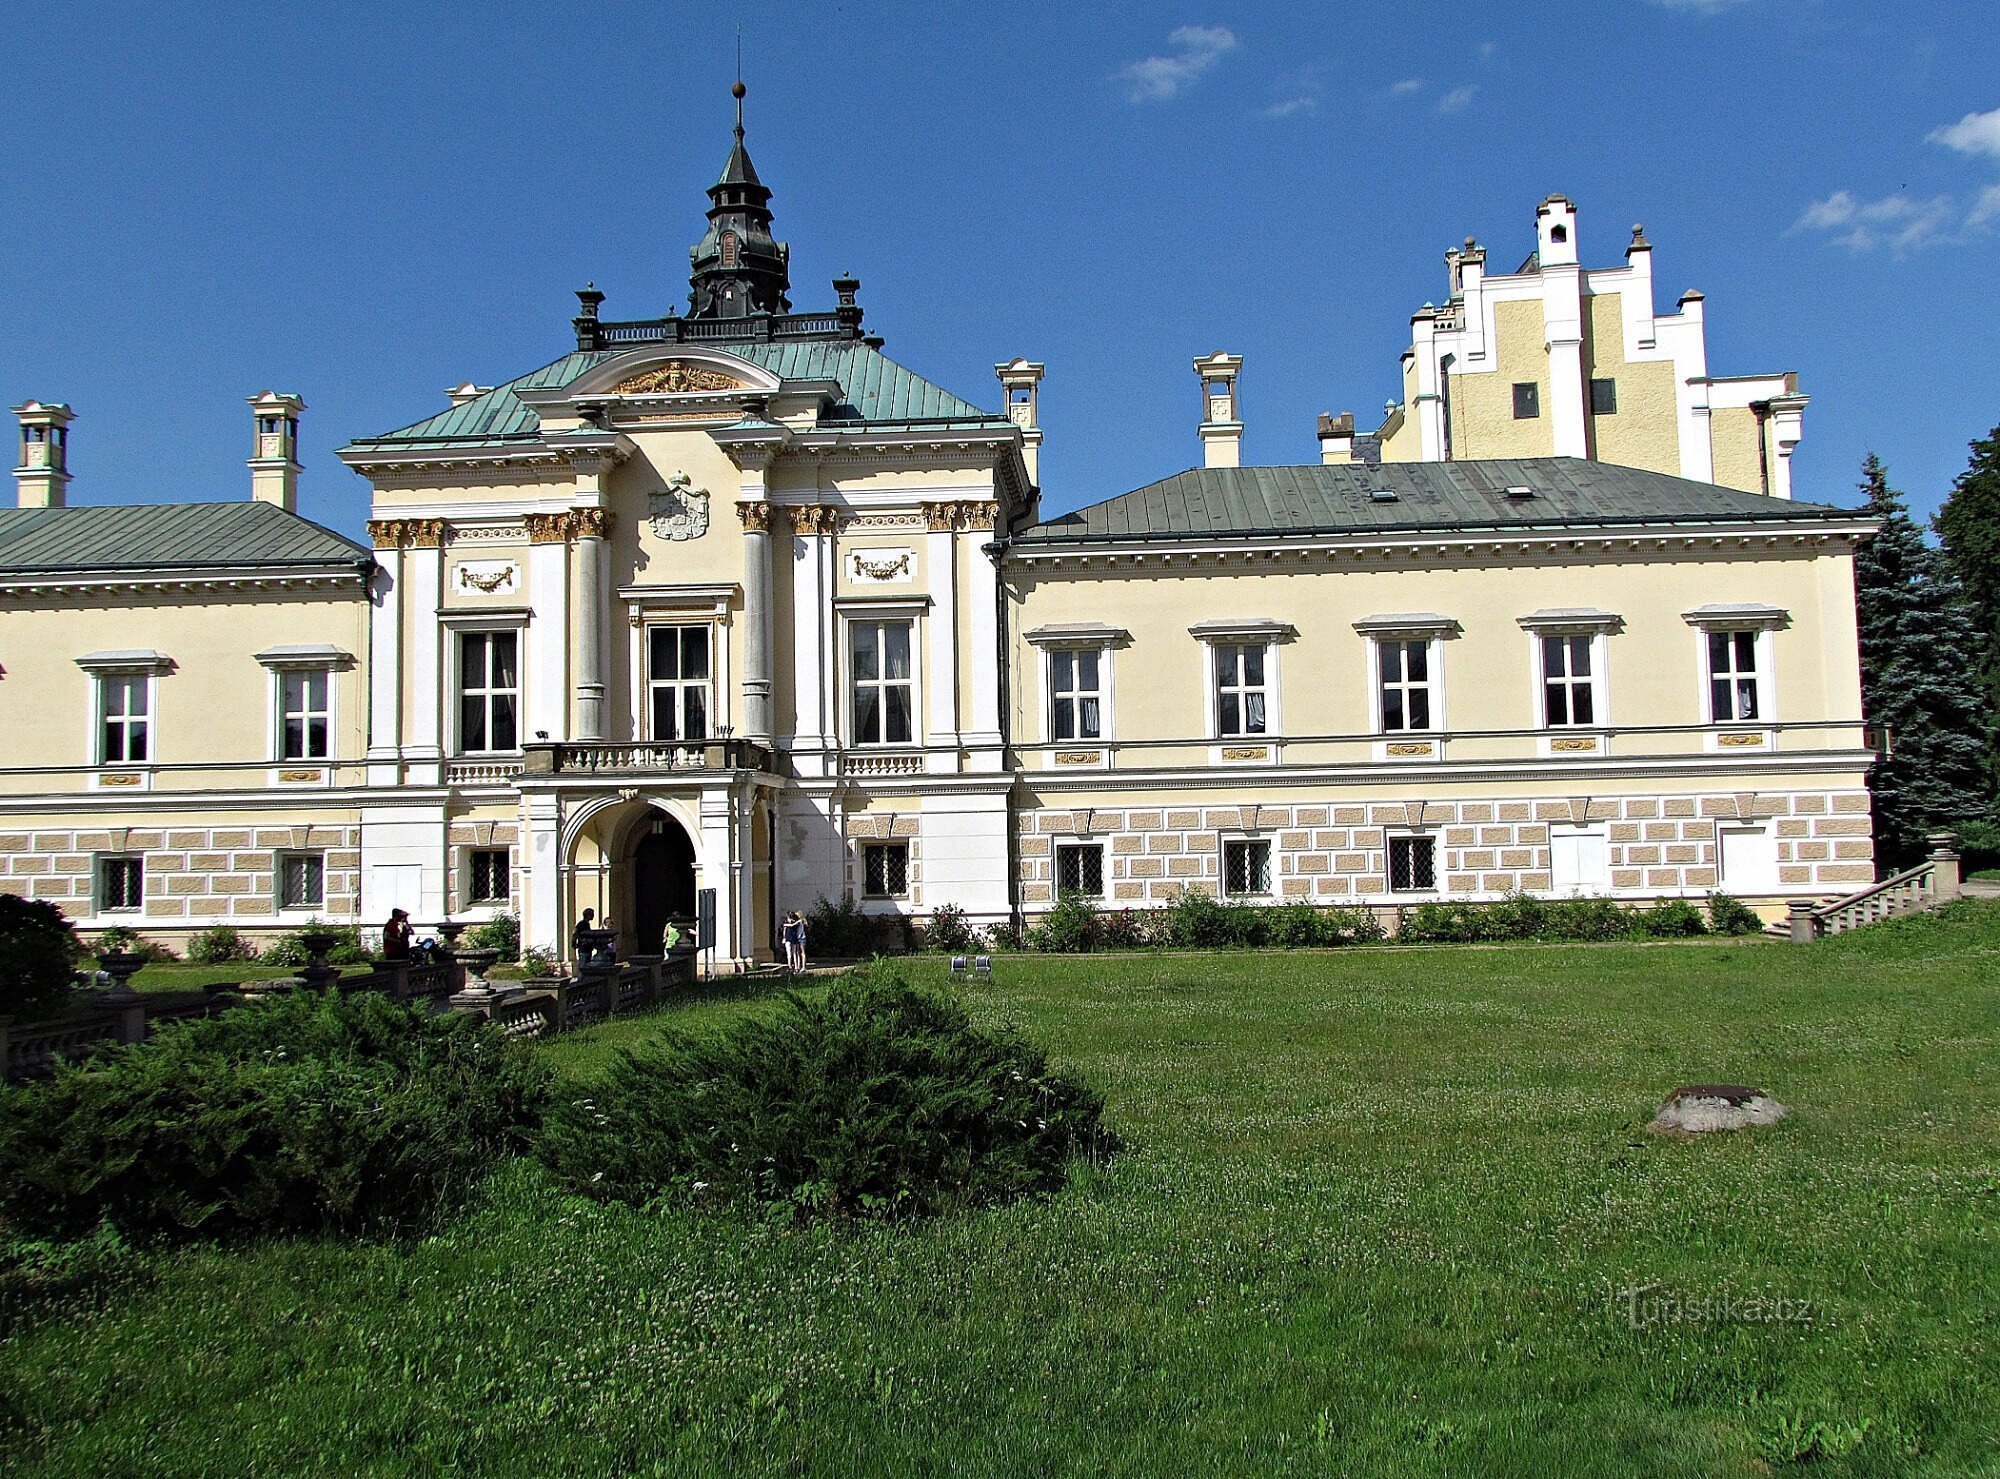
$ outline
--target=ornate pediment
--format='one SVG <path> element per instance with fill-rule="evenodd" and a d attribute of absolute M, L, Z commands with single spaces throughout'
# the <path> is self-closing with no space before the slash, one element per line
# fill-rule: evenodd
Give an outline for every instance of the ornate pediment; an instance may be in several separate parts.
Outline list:
<path fill-rule="evenodd" d="M 711 367 L 675 360 L 649 368 L 618 383 L 610 392 L 615 395 L 638 395 L 730 392 L 753 389 L 747 383 Z"/>

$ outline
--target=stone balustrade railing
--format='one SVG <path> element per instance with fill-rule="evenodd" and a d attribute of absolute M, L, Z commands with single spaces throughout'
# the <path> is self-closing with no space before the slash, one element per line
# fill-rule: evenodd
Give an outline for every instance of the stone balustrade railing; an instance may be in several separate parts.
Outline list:
<path fill-rule="evenodd" d="M 1937 909 L 1961 896 L 1960 858 L 1954 833 L 1931 834 L 1931 853 L 1922 863 L 1842 898 L 1817 904 L 1805 899 L 1791 902 L 1785 933 L 1796 944 L 1838 934 L 1906 914 Z"/>

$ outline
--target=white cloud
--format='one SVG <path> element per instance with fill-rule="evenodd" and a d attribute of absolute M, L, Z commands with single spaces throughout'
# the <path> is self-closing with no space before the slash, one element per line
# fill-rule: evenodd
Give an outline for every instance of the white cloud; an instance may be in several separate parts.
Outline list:
<path fill-rule="evenodd" d="M 1985 186 L 1976 199 L 1966 218 L 1966 226 L 1970 229 L 1981 229 L 2000 222 L 2000 184 Z"/>
<path fill-rule="evenodd" d="M 1422 78 L 1410 78 L 1398 81 L 1391 86 L 1389 91 L 1392 96 L 1399 97 L 1406 97 L 1422 91 L 1426 84 Z"/>
<path fill-rule="evenodd" d="M 1721 14 L 1738 8 L 1749 0 L 1649 0 L 1652 4 L 1665 9 L 1705 16 Z"/>
<path fill-rule="evenodd" d="M 1240 44 L 1232 32 L 1225 27 L 1182 26 L 1169 33 L 1170 54 L 1149 56 L 1129 64 L 1119 75 L 1128 85 L 1131 102 L 1171 100 Z"/>
<path fill-rule="evenodd" d="M 1964 154 L 1985 154 L 2000 158 L 2000 107 L 1985 113 L 1969 113 L 1956 123 L 1936 129 L 1927 136 L 1929 142 L 1938 143 Z"/>
<path fill-rule="evenodd" d="M 1864 202 L 1851 191 L 1839 190 L 1808 207 L 1791 229 L 1833 231 L 1833 243 L 1861 253 L 1885 246 L 1899 256 L 1918 249 L 1957 241 L 1961 218 L 1952 196 L 1913 197 L 1899 193 Z M 1984 225 L 1984 220 L 1974 219 L 1985 204 L 1984 197 L 1962 224 L 1969 229 Z M 2000 211 L 2000 200 L 1994 201 L 1994 211 Z"/>
<path fill-rule="evenodd" d="M 1437 103 L 1437 112 L 1446 114 L 1462 111 L 1470 105 L 1476 95 L 1477 87 L 1473 85 L 1465 85 L 1453 89 L 1442 96 Z"/>
<path fill-rule="evenodd" d="M 1317 99 L 1310 96 L 1297 96 L 1276 103 L 1263 110 L 1263 117 L 1276 119 L 1300 115 L 1312 116 L 1317 110 Z"/>

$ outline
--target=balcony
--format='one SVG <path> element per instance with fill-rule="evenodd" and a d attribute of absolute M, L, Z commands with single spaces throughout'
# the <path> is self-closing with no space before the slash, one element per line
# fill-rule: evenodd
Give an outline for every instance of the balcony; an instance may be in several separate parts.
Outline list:
<path fill-rule="evenodd" d="M 769 752 L 765 746 L 735 737 L 710 739 L 702 742 L 596 741 L 533 743 L 523 747 L 522 777 L 557 775 L 582 777 L 649 775 L 740 770 L 762 771 L 769 768 Z"/>

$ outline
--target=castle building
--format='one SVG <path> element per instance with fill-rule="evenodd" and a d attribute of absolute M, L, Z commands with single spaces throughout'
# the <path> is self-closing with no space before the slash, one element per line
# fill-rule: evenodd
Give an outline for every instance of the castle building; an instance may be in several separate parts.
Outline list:
<path fill-rule="evenodd" d="M 1687 383 L 1700 358 L 1699 312 L 1652 319 L 1649 277 L 1577 273 L 1568 203 L 1545 203 L 1540 272 L 1482 281 L 1471 249 L 1455 259 L 1463 300 L 1420 321 L 1414 415 L 1381 433 L 1379 463 L 1331 448 L 1304 467 L 1241 467 L 1237 356 L 1196 358 L 1203 465 L 1069 515 L 1040 513 L 1040 362 L 997 364 L 1002 409 L 989 412 L 899 366 L 865 327 L 855 279 L 836 279 L 830 308 L 794 310 L 788 256 L 744 140 L 739 93 L 736 134 L 694 250 L 685 312 L 614 320 L 586 287 L 562 353 L 508 381 L 454 388 L 448 408 L 340 451 L 372 488 L 367 548 L 296 515 L 298 397 L 253 397 L 252 499 L 237 504 L 64 508 L 69 408 L 24 402 L 19 507 L 0 516 L 0 887 L 57 901 L 90 929 L 126 922 L 167 939 L 215 923 L 274 929 L 313 917 L 376 923 L 398 906 L 425 922 L 519 912 L 526 942 L 560 952 L 581 909 L 615 920 L 628 953 L 655 949 L 666 920 L 709 912 L 723 963 L 770 958 L 781 912 L 826 897 L 920 918 L 949 903 L 983 924 L 1037 914 L 1068 893 L 1112 907 L 1158 906 L 1190 886 L 1237 898 L 1376 905 L 1524 890 L 1642 899 L 1729 890 L 1771 910 L 1872 879 L 1850 557 L 1868 522 L 1719 469 L 1718 382 Z M 1574 418 L 1550 366 L 1604 369 L 1618 348 L 1619 414 L 1653 462 Z M 1530 377 L 1507 337 L 1566 267 L 1577 340 Z M 1475 386 L 1514 375 L 1541 387 L 1550 433 L 1489 441 Z M 1423 358 L 1477 320 L 1492 367 L 1473 372 L 1471 343 Z M 1680 420 L 1698 394 L 1701 435 Z"/>
<path fill-rule="evenodd" d="M 1577 209 L 1559 193 L 1537 207 L 1535 252 L 1512 274 L 1486 273 L 1486 249 L 1472 237 L 1445 255 L 1450 291 L 1442 308 L 1427 303 L 1411 317 L 1412 339 L 1401 358 L 1402 394 L 1371 439 L 1385 463 L 1557 456 L 1592 459 L 1790 499 L 1791 456 L 1801 437 L 1805 397 L 1794 373 L 1716 377 L 1707 368 L 1704 295 L 1694 290 L 1682 294 L 1673 313 L 1657 311 L 1651 247 L 1641 227 L 1634 226 L 1622 268 L 1586 269 L 1581 264 Z M 1321 418 L 1323 460 L 1337 462 L 1354 455 L 1354 422 L 1346 414 Z"/>

